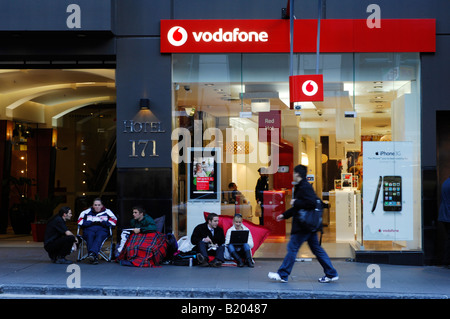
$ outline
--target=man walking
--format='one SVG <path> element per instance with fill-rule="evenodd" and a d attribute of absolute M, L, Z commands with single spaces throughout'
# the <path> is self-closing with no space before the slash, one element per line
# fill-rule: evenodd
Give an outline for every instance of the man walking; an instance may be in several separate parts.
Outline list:
<path fill-rule="evenodd" d="M 288 282 L 288 277 L 292 271 L 298 251 L 303 243 L 307 241 L 310 248 L 323 268 L 325 273 L 323 277 L 319 278 L 319 282 L 324 283 L 335 281 L 339 279 L 337 271 L 334 268 L 329 257 L 325 251 L 320 245 L 317 236 L 317 231 L 311 232 L 304 229 L 298 220 L 298 218 L 294 218 L 292 224 L 291 237 L 287 247 L 287 253 L 280 267 L 277 272 L 269 272 L 268 277 L 273 280 L 284 282 Z M 291 202 L 292 207 L 282 214 L 277 216 L 277 222 L 295 216 L 300 209 L 310 210 L 315 208 L 317 197 L 312 187 L 306 180 L 307 166 L 299 165 L 294 168 L 294 185 L 295 183 L 293 198 Z"/>

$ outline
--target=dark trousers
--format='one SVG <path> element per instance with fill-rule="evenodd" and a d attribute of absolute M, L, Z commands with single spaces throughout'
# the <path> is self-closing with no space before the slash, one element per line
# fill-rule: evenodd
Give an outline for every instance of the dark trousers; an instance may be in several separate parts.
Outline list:
<path fill-rule="evenodd" d="M 219 246 L 216 250 L 209 250 L 208 252 L 208 244 L 202 241 L 200 241 L 195 247 L 194 249 L 199 253 L 203 255 L 206 259 L 208 259 L 208 255 L 215 256 L 215 259 L 220 260 L 218 261 L 224 262 L 224 252 L 225 248 L 223 245 Z"/>
<path fill-rule="evenodd" d="M 450 266 L 450 223 L 448 222 L 443 222 L 446 232 L 446 241 L 444 249 L 443 260 L 443 265 Z"/>
<path fill-rule="evenodd" d="M 75 237 L 73 236 L 63 236 L 45 245 L 45 249 L 48 253 L 50 259 L 55 260 L 59 258 L 63 258 L 71 253 L 71 250 L 73 245 L 75 241 Z"/>
<path fill-rule="evenodd" d="M 95 225 L 88 227 L 83 230 L 83 239 L 86 240 L 88 253 L 92 253 L 96 255 L 97 255 L 101 248 L 103 242 L 109 235 L 109 229 L 99 225 Z"/>
<path fill-rule="evenodd" d="M 282 279 L 287 280 L 293 268 L 297 254 L 302 244 L 306 241 L 322 267 L 326 276 L 330 277 L 334 277 L 338 275 L 337 271 L 333 266 L 329 257 L 325 251 L 320 245 L 318 239 L 317 233 L 294 233 L 296 234 L 291 234 L 290 241 L 287 246 L 287 254 L 283 260 L 282 264 L 278 270 L 278 273 Z"/>

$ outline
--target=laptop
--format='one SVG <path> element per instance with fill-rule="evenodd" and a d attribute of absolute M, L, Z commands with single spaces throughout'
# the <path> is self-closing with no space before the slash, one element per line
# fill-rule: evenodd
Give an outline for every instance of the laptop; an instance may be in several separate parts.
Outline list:
<path fill-rule="evenodd" d="M 247 243 L 249 235 L 249 230 L 233 230 L 232 232 L 231 230 L 230 243 L 231 244 L 243 244 Z"/>

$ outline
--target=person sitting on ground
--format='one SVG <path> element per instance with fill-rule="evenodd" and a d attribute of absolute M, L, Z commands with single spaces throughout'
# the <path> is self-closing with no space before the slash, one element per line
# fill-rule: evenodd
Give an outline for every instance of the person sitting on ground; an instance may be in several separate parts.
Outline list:
<path fill-rule="evenodd" d="M 197 258 L 200 266 L 205 266 L 220 267 L 224 261 L 224 254 L 225 246 L 224 248 L 225 239 L 224 232 L 222 228 L 218 226 L 219 220 L 218 214 L 210 213 L 207 218 L 207 222 L 197 225 L 194 229 L 191 238 L 191 242 L 194 246 L 193 250 L 198 251 Z M 209 255 L 216 257 L 211 263 L 208 263 Z"/>
<path fill-rule="evenodd" d="M 116 261 L 123 266 L 146 267 L 158 267 L 163 262 L 169 251 L 169 247 L 168 238 L 165 234 L 158 231 L 156 223 L 145 211 L 142 207 L 136 206 L 132 208 L 133 214 L 133 218 L 130 222 L 131 228 L 127 229 L 126 228 L 122 234 L 122 241 Z"/>
<path fill-rule="evenodd" d="M 47 252 L 52 262 L 59 264 L 70 264 L 73 263 L 65 258 L 65 257 L 77 249 L 78 240 L 76 236 L 67 228 L 66 221 L 69 221 L 72 217 L 72 212 L 70 208 L 65 206 L 61 208 L 57 214 L 51 217 L 47 224 L 44 239 L 44 248 Z"/>
<path fill-rule="evenodd" d="M 117 249 L 116 255 L 118 256 L 122 250 L 128 238 L 131 233 L 140 234 L 138 233 L 145 234 L 158 231 L 157 230 L 156 224 L 152 217 L 147 214 L 146 213 L 143 207 L 139 206 L 134 206 L 132 210 L 133 217 L 130 222 L 131 228 L 123 230 L 121 236 L 121 241 L 119 246 Z"/>
<path fill-rule="evenodd" d="M 242 223 L 243 219 L 241 214 L 235 214 L 233 221 L 233 226 L 228 229 L 226 236 L 225 243 L 231 256 L 237 263 L 237 267 L 243 267 L 244 265 L 241 258 L 240 254 L 243 254 L 245 259 L 245 263 L 252 268 L 254 267 L 254 262 L 253 262 L 251 249 L 252 249 L 254 244 L 252 236 L 250 230 Z M 230 244 L 231 235 L 232 231 L 239 231 L 241 230 L 246 230 L 250 232 L 248 238 L 247 243 L 241 244 Z"/>
<path fill-rule="evenodd" d="M 83 237 L 87 244 L 88 254 L 87 260 L 93 264 L 98 264 L 98 254 L 101 248 L 103 241 L 110 235 L 109 228 L 111 227 L 115 227 L 117 223 L 117 219 L 113 212 L 104 206 L 100 198 L 96 198 L 93 203 L 93 206 L 81 212 L 77 224 L 83 228 Z"/>

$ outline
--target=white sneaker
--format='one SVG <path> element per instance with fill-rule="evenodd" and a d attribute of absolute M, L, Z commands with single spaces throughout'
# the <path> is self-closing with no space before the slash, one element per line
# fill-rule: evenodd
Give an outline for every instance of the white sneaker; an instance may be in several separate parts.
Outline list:
<path fill-rule="evenodd" d="M 319 279 L 318 281 L 322 283 L 326 283 L 334 281 L 336 281 L 340 278 L 338 276 L 332 277 L 324 276 L 320 278 Z"/>
<path fill-rule="evenodd" d="M 269 272 L 268 274 L 268 278 L 272 280 L 273 280 L 285 283 L 288 281 L 283 279 L 282 279 L 278 273 L 276 272 Z"/>

